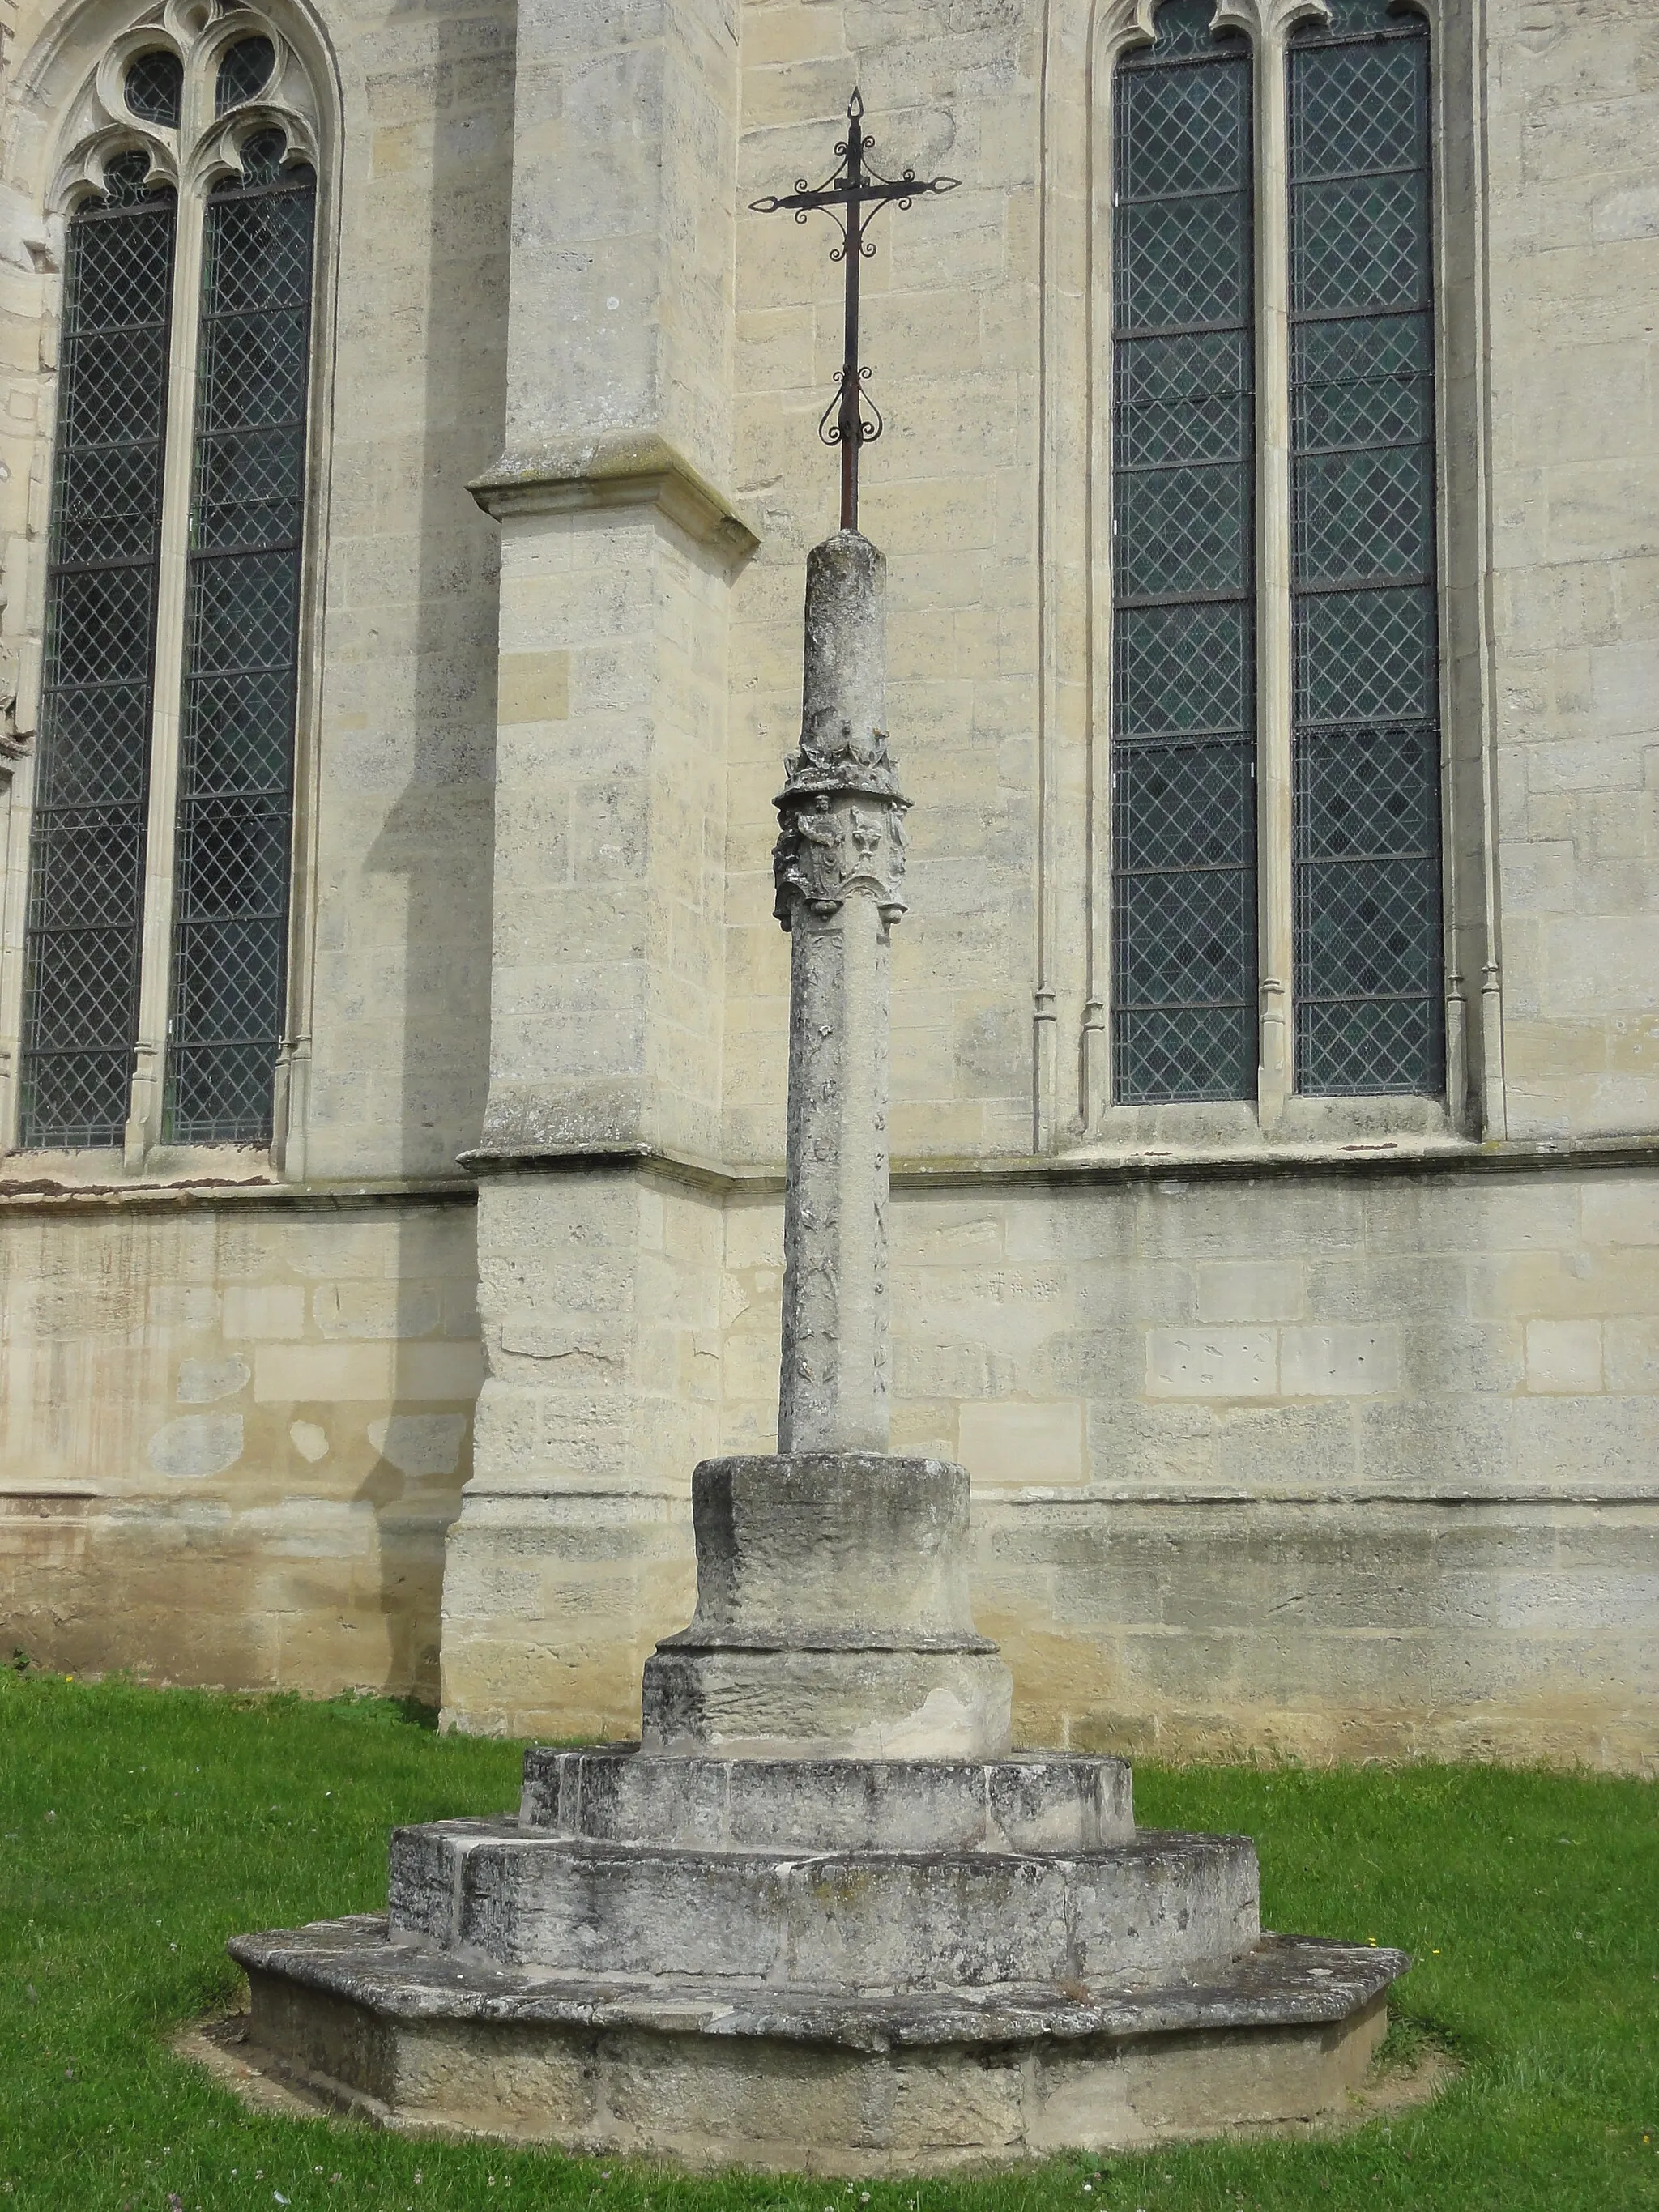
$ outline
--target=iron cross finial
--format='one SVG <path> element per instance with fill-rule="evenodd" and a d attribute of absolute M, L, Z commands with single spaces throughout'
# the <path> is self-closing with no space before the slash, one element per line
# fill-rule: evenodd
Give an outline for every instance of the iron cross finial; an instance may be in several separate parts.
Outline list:
<path fill-rule="evenodd" d="M 840 447 L 842 486 L 841 527 L 855 531 L 858 522 L 858 464 L 860 447 L 882 434 L 882 416 L 866 391 L 869 369 L 859 362 L 860 265 L 876 248 L 865 239 L 868 222 L 888 204 L 908 209 L 916 196 L 954 190 L 962 180 L 946 176 L 920 181 L 908 167 L 896 179 L 883 178 L 865 159 L 875 141 L 862 133 L 863 101 L 856 86 L 848 102 L 847 137 L 835 146 L 841 167 L 817 188 L 799 178 L 791 194 L 766 196 L 750 204 L 754 211 L 769 213 L 788 210 L 804 224 L 810 211 L 829 211 L 842 227 L 842 243 L 830 259 L 845 262 L 844 357 L 836 378 L 836 392 L 820 420 L 819 434 L 827 446 Z"/>

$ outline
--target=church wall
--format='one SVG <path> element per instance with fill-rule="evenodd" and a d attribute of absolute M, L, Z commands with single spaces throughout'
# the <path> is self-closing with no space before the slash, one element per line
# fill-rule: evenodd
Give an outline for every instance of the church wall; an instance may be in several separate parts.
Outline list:
<path fill-rule="evenodd" d="M 471 1414 L 479 1375 L 472 1195 L 316 1200 L 238 1193 L 104 1200 L 11 1197 L 0 1209 L 0 1637 L 40 1663 L 76 1669 L 125 1667 L 159 1679 L 319 1692 L 356 1685 L 435 1698 L 442 1542 L 470 1466 Z"/>
<path fill-rule="evenodd" d="M 1090 179 L 1089 39 L 1124 11 L 1066 4 L 889 8 L 754 0 L 745 15 L 742 198 L 812 167 L 828 144 L 823 119 L 857 78 L 875 115 L 876 155 L 967 179 L 950 198 L 890 216 L 866 278 L 867 347 L 889 427 L 866 459 L 865 524 L 890 557 L 894 744 L 915 793 L 915 910 L 895 954 L 895 1146 L 926 1154 L 1016 1152 L 1030 1142 L 1036 984 L 1046 979 L 1058 998 L 1051 1144 L 1141 1142 L 1149 1120 L 1089 1095 L 1084 947 L 1105 889 L 1084 849 L 1090 754 L 1105 725 L 1086 586 L 1088 486 L 1103 477 L 1101 370 L 1082 320 L 1104 247 L 1100 178 Z M 1440 240 L 1442 558 L 1445 580 L 1449 939 L 1462 987 L 1469 1103 L 1451 1121 L 1518 1138 L 1653 1132 L 1659 1030 L 1659 626 L 1645 486 L 1659 466 L 1659 422 L 1645 303 L 1659 284 L 1650 157 L 1659 97 L 1656 33 L 1637 0 L 1571 9 L 1450 0 L 1436 14 Z M 733 726 L 726 1128 L 734 1158 L 775 1158 L 781 1144 L 781 1061 L 765 1049 L 781 1019 L 787 967 L 757 890 L 771 834 L 769 799 L 798 690 L 799 575 L 805 546 L 832 522 L 833 480 L 809 434 L 840 349 L 838 282 L 817 229 L 747 216 L 738 228 L 739 489 L 763 514 L 763 547 L 740 585 L 736 636 L 750 682 Z M 1292 1102 L 1297 1138 L 1448 1126 L 1420 1113 Z M 1157 1116 L 1158 1140 L 1255 1135 L 1190 1109 Z"/>
<path fill-rule="evenodd" d="M 315 78 L 325 149 L 319 242 L 322 313 L 313 373 L 315 453 L 296 817 L 298 985 L 288 1013 L 297 1050 L 285 1165 L 293 1177 L 452 1173 L 456 1152 L 478 1138 L 487 1067 L 498 551 L 495 530 L 465 489 L 501 451 L 514 100 L 514 9 L 504 0 L 413 11 L 382 0 L 346 0 L 316 11 L 272 0 L 271 18 L 297 36 Z M 46 218 L 60 111 L 131 9 L 92 0 L 76 9 L 24 5 L 14 42 L 0 262 L 0 319 L 14 334 L 0 361 L 10 385 L 0 428 L 7 636 L 22 682 L 15 713 L 25 737 L 33 730 L 48 507 L 61 234 Z M 0 976 L 0 1036 L 17 1018 L 27 755 L 13 786 L 8 883 L 0 896 L 10 955 Z M 98 1155 L 54 1160 L 52 1171 L 79 1180 L 134 1173 Z M 212 1155 L 150 1159 L 136 1174 L 216 1171 Z"/>
<path fill-rule="evenodd" d="M 487 1070 L 498 573 L 497 533 L 465 489 L 501 450 L 514 15 L 507 1 L 429 9 L 348 0 L 313 11 L 272 0 L 270 15 L 301 40 L 325 120 L 320 252 L 324 312 L 313 371 L 318 469 L 313 512 L 310 700 L 300 728 L 295 935 L 302 980 L 289 1022 L 300 1043 L 284 1148 L 158 1153 L 137 1165 L 109 1153 L 13 1155 L 0 1164 L 0 1263 L 6 1370 L 0 1428 L 0 1634 L 52 1664 L 132 1667 L 178 1679 L 325 1690 L 355 1682 L 435 1698 L 443 1537 L 468 1469 L 478 1365 L 472 1199 L 454 1157 L 479 1134 Z M 0 446 L 8 648 L 23 752 L 9 797 L 0 750 L 0 830 L 10 804 L 9 876 L 0 891 L 10 961 L 0 981 L 0 1031 L 15 1020 L 28 771 L 48 494 L 59 254 L 44 216 L 57 110 L 132 10 L 103 0 L 76 9 L 23 3 L 6 54 L 12 94 L 0 228 Z M 367 1176 L 381 1194 L 360 1205 L 343 1195 Z"/>
<path fill-rule="evenodd" d="M 338 280 L 317 782 L 312 1053 L 302 1152 L 289 1170 L 311 1176 L 446 1174 L 479 1132 L 487 1072 L 498 574 L 496 533 L 466 489 L 497 458 L 501 445 L 514 103 L 514 8 L 469 1 L 436 9 L 365 4 L 327 9 L 343 87 Z"/>
<path fill-rule="evenodd" d="M 1659 390 L 1654 368 L 1652 302 L 1659 290 L 1659 211 L 1652 154 L 1659 124 L 1659 25 L 1639 0 L 1538 8 L 1510 0 L 1492 11 L 1488 31 L 1490 406 L 1494 714 L 1501 850 L 1505 1084 L 1510 1133 L 1545 1135 L 1659 1127 L 1659 546 L 1652 523 L 1659 495 Z"/>
<path fill-rule="evenodd" d="M 960 1461 L 973 1475 L 978 1624 L 1000 1643 L 1015 1676 L 1017 1738 L 1079 1748 L 1234 1753 L 1255 1746 L 1304 1756 L 1547 1756 L 1634 1766 L 1659 1763 L 1659 1174 L 1608 1166 L 1591 1173 L 1148 1174 L 1044 1190 L 1036 1178 L 930 1191 L 906 1177 L 893 1202 L 894 1449 Z M 768 1449 L 775 1419 L 781 1217 L 775 1201 L 757 1200 L 729 1210 L 726 1449 Z"/>
<path fill-rule="evenodd" d="M 506 1733 L 613 1735 L 638 1729 L 640 1668 L 658 1636 L 689 1620 L 696 1594 L 689 1534 L 691 1468 L 720 1443 L 725 1218 L 719 1194 L 626 1165 L 543 1171 L 526 1166 L 484 1176 L 478 1198 L 479 1300 L 488 1374 L 478 1401 L 476 1470 L 449 1542 L 444 1593 L 442 1690 L 445 1723 Z"/>
<path fill-rule="evenodd" d="M 878 216 L 861 284 L 871 388 L 888 427 L 863 455 L 860 526 L 888 555 L 889 718 L 903 788 L 919 802 L 908 821 L 911 915 L 895 939 L 891 1126 L 895 1154 L 1024 1153 L 1031 1134 L 1030 1028 L 1042 686 L 1038 603 L 1040 10 L 1025 1 L 875 8 L 786 3 L 745 8 L 738 202 L 827 173 L 854 82 L 863 90 L 877 167 L 963 178 L 960 190 Z M 814 434 L 842 351 L 842 269 L 829 260 L 834 226 L 744 212 L 738 228 L 736 493 L 753 508 L 763 544 L 734 590 L 727 897 L 726 1147 L 734 1161 L 776 1161 L 782 1148 L 788 945 L 770 915 L 771 799 L 799 721 L 802 578 L 806 548 L 836 526 L 836 466 Z"/>
<path fill-rule="evenodd" d="M 755 540 L 729 499 L 733 188 L 738 47 L 736 5 L 658 0 L 617 10 L 530 0 L 519 11 L 507 447 L 480 495 L 501 522 L 501 671 L 495 850 L 496 908 L 489 1080 L 480 1157 L 480 1290 L 487 1368 L 476 1456 L 445 1574 L 443 1699 L 446 1718 L 472 1728 L 603 1727 L 630 1696 L 662 1609 L 681 1610 L 689 1586 L 684 1510 L 693 1460 L 718 1437 L 719 1197 L 723 1036 L 728 611 L 733 576 Z M 640 1159 L 695 1163 L 706 1183 L 641 1176 Z"/>

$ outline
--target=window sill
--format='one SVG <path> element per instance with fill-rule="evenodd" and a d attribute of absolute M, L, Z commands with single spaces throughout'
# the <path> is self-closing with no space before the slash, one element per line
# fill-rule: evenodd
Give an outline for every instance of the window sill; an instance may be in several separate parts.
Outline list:
<path fill-rule="evenodd" d="M 470 1177 L 458 1176 L 353 1178 L 338 1181 L 284 1181 L 272 1172 L 265 1147 L 176 1147 L 153 1153 L 144 1170 L 130 1173 L 118 1150 L 108 1147 L 75 1152 L 17 1152 L 0 1158 L 0 1209 L 47 1212 L 282 1203 L 334 1205 L 381 1200 L 475 1200 L 477 1188 Z"/>
<path fill-rule="evenodd" d="M 141 1168 L 130 1168 L 120 1146 L 18 1150 L 0 1157 L 0 1193 L 15 1185 L 67 1189 L 127 1189 L 205 1183 L 270 1184 L 279 1180 L 273 1172 L 268 1144 L 152 1147 Z"/>

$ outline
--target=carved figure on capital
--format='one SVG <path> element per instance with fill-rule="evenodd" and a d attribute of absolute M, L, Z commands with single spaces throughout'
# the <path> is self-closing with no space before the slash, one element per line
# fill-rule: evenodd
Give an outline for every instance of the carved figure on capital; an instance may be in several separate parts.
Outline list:
<path fill-rule="evenodd" d="M 787 930 L 796 905 L 804 902 L 822 917 L 834 914 L 854 886 L 873 893 L 885 923 L 896 921 L 906 909 L 902 892 L 906 848 L 898 811 L 908 803 L 894 793 L 853 793 L 842 788 L 797 793 L 793 787 L 779 796 L 780 834 L 773 853 L 775 889 L 775 915 Z M 867 804 L 872 797 L 884 802 L 877 808 Z"/>

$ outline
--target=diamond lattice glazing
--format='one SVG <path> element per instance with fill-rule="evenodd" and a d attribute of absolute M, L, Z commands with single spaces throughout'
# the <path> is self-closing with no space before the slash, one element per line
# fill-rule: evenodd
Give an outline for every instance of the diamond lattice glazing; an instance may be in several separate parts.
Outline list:
<path fill-rule="evenodd" d="M 176 129 L 180 120 L 184 72 L 181 58 L 169 49 L 155 48 L 143 53 L 130 64 L 124 86 L 126 104 L 133 115 L 166 127 Z"/>
<path fill-rule="evenodd" d="M 161 494 L 175 208 L 172 193 L 148 188 L 148 156 L 131 153 L 109 164 L 104 199 L 79 210 L 69 225 L 64 281 L 60 412 L 49 550 L 39 773 L 32 823 L 22 1035 L 21 1139 L 25 1147 L 75 1148 L 120 1143 L 127 1115 L 137 1018 Z"/>
<path fill-rule="evenodd" d="M 230 49 L 221 64 L 216 87 L 216 112 L 222 116 L 230 109 L 265 92 L 276 59 L 271 40 L 263 36 L 255 36 L 240 41 Z"/>
<path fill-rule="evenodd" d="M 187 580 L 167 1123 L 175 1141 L 264 1141 L 270 1136 L 273 1074 L 283 1018 L 301 543 L 304 491 L 313 184 L 310 170 L 281 168 L 281 139 L 266 133 L 244 150 L 245 179 L 215 193 L 207 210 L 191 546 Z"/>
<path fill-rule="evenodd" d="M 1254 625 L 1249 603 L 1236 600 L 1120 608 L 1115 630 L 1113 736 L 1121 744 L 1177 734 L 1212 733 L 1240 736 L 1240 702 L 1250 696 Z"/>
<path fill-rule="evenodd" d="M 1255 1056 L 1254 559 L 1250 61 L 1238 42 L 1209 36 L 1209 9 L 1180 3 L 1158 10 L 1155 44 L 1121 66 L 1116 83 L 1114 263 L 1113 1045 L 1115 1096 L 1121 1102 L 1243 1097 L 1252 1085 Z"/>
<path fill-rule="evenodd" d="M 1383 13 L 1383 0 L 1337 0 L 1334 23 L 1298 34 L 1291 52 L 1291 341 L 1295 982 L 1298 1087 L 1316 1095 L 1438 1091 L 1443 1084 L 1439 789 L 1427 30 L 1418 18 Z"/>

